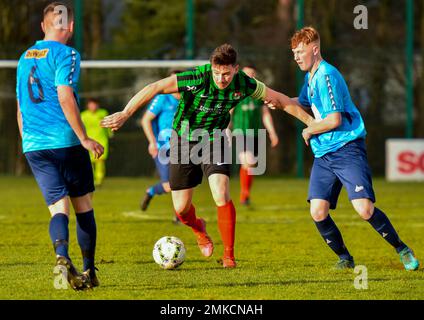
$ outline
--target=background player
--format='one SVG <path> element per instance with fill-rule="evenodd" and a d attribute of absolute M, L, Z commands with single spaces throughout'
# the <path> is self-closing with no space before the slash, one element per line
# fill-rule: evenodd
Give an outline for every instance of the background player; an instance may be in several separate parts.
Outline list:
<path fill-rule="evenodd" d="M 62 3 L 54 2 L 44 9 L 42 27 L 45 37 L 23 53 L 19 61 L 17 72 L 17 119 L 25 155 L 50 211 L 51 215 L 49 231 L 57 259 L 56 262 L 58 266 L 66 267 L 68 280 L 75 290 L 99 285 L 95 272 L 94 262 L 96 243 L 96 224 L 91 200 L 94 189 L 92 170 L 88 150 L 98 158 L 103 154 L 103 146 L 88 137 L 80 117 L 77 99 L 77 85 L 80 72 L 80 55 L 76 50 L 65 45 L 72 36 L 74 25 L 72 11 Z M 68 253 L 69 235 L 68 225 L 69 221 L 70 201 L 75 209 L 78 241 L 83 255 L 84 275 L 80 274 L 73 265 Z M 57 21 L 64 21 L 63 15 L 67 15 L 68 25 L 59 25 Z"/>
<path fill-rule="evenodd" d="M 335 209 L 342 186 L 346 188 L 353 207 L 362 218 L 370 223 L 373 228 L 397 251 L 406 270 L 418 270 L 419 264 L 412 251 L 406 244 L 402 242 L 387 216 L 379 209 L 374 207 L 375 197 L 367 157 L 365 143 L 366 130 L 361 115 L 352 101 L 347 85 L 339 71 L 334 67 L 322 59 L 320 48 L 320 38 L 318 33 L 314 28 L 306 27 L 295 33 L 291 40 L 291 46 L 294 54 L 294 58 L 301 70 L 307 72 L 304 85 L 298 99 L 303 106 L 311 108 L 317 121 L 302 131 L 306 143 L 310 144 L 315 157 L 311 174 L 308 199 L 310 203 L 311 215 L 322 237 L 330 247 L 340 258 L 336 268 L 354 268 L 354 260 L 345 246 L 340 232 L 329 214 L 329 209 Z"/>
<path fill-rule="evenodd" d="M 104 153 L 100 158 L 96 159 L 94 154 L 90 151 L 90 159 L 92 164 L 94 176 L 94 182 L 95 186 L 100 186 L 103 182 L 105 176 L 106 170 L 106 165 L 105 163 L 108 157 L 109 151 L 109 138 L 111 138 L 113 134 L 112 131 L 101 127 L 100 124 L 101 119 L 108 115 L 108 110 L 98 107 L 100 106 L 99 101 L 93 98 L 87 99 L 86 109 L 81 113 L 81 117 L 87 131 L 87 135 L 91 137 L 100 143 L 104 148 Z"/>
<path fill-rule="evenodd" d="M 253 176 L 250 171 L 250 168 L 254 167 L 256 163 L 255 158 L 258 154 L 258 131 L 262 126 L 261 121 L 268 132 L 272 148 L 277 147 L 279 140 L 275 130 L 271 114 L 268 108 L 264 106 L 263 101 L 249 97 L 245 97 L 232 111 L 232 121 L 231 126 L 235 135 L 234 130 L 242 131 L 245 139 L 244 150 L 240 152 L 238 156 L 241 164 L 239 173 L 240 185 L 240 203 L 244 205 L 250 205 L 250 192 L 253 181 Z M 250 77 L 255 78 L 256 76 L 256 69 L 252 64 L 241 69 Z M 251 140 L 249 144 L 247 140 Z"/>
<path fill-rule="evenodd" d="M 160 182 L 151 187 L 146 190 L 146 193 L 140 205 L 142 211 L 146 210 L 152 198 L 156 195 L 160 195 L 171 191 L 169 184 L 169 163 L 165 163 L 165 161 L 160 161 L 159 156 L 159 150 L 169 155 L 170 141 L 172 130 L 172 124 L 175 113 L 177 109 L 179 96 L 178 94 L 160 94 L 155 97 L 148 107 L 141 120 L 141 125 L 148 141 L 149 142 L 148 151 L 154 160 L 157 171 L 160 177 Z M 179 221 L 176 216 L 174 221 L 178 223 Z M 180 71 L 174 71 L 172 74 L 178 73 Z"/>
<path fill-rule="evenodd" d="M 234 255 L 234 245 L 236 214 L 229 192 L 229 186 L 230 164 L 222 157 L 224 148 L 219 140 L 214 140 L 214 133 L 221 132 L 227 128 L 230 121 L 230 110 L 234 108 L 240 100 L 248 96 L 258 99 L 265 99 L 283 108 L 287 112 L 308 124 L 314 119 L 288 97 L 270 89 L 260 82 L 239 71 L 236 52 L 232 46 L 225 44 L 215 49 L 211 56 L 210 63 L 182 73 L 168 77 L 146 86 L 130 100 L 124 110 L 107 117 L 102 121 L 102 125 L 117 131 L 134 112 L 158 94 L 180 93 L 181 97 L 173 124 L 173 128 L 179 139 L 171 138 L 171 149 L 170 184 L 175 212 L 183 223 L 192 228 L 197 237 L 197 241 L 202 254 L 207 257 L 211 256 L 213 252 L 213 243 L 206 231 L 206 225 L 204 220 L 196 217 L 195 208 L 192 203 L 194 188 L 201 183 L 203 173 L 207 176 L 213 198 L 217 207 L 218 217 L 218 225 L 224 247 L 224 253 L 222 259 L 223 268 L 232 268 L 236 266 Z M 196 145 L 195 132 L 200 129 L 204 130 L 212 146 L 209 152 L 202 153 L 200 163 L 195 163 L 187 158 Z M 178 161 L 172 161 L 174 151 L 178 157 Z"/>

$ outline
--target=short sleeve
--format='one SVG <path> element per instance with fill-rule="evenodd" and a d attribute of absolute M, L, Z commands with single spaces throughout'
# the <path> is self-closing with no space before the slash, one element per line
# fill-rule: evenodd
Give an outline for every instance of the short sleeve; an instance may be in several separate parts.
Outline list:
<path fill-rule="evenodd" d="M 80 73 L 80 56 L 78 52 L 72 48 L 68 47 L 64 50 L 57 56 L 56 61 L 57 64 L 55 80 L 55 86 L 64 85 L 71 86 L 75 86 L 78 82 L 79 77 Z"/>
<path fill-rule="evenodd" d="M 311 107 L 311 106 L 308 95 L 308 85 L 307 80 L 306 80 L 300 92 L 298 99 L 298 101 L 302 106 L 307 107 Z"/>
<path fill-rule="evenodd" d="M 157 95 L 150 103 L 148 106 L 147 110 L 151 112 L 157 116 L 157 115 L 161 113 L 163 104 L 164 104 L 164 96 L 162 95 Z"/>
<path fill-rule="evenodd" d="M 180 92 L 188 92 L 197 90 L 199 87 L 203 86 L 205 80 L 205 76 L 207 71 L 205 66 L 201 66 L 194 69 L 186 71 L 179 73 L 176 74 L 177 78 L 178 90 Z"/>
<path fill-rule="evenodd" d="M 343 99 L 343 94 L 340 82 L 335 76 L 331 75 L 325 75 L 320 77 L 318 81 L 319 95 L 323 108 L 324 113 L 327 114 L 337 112 L 344 112 Z"/>

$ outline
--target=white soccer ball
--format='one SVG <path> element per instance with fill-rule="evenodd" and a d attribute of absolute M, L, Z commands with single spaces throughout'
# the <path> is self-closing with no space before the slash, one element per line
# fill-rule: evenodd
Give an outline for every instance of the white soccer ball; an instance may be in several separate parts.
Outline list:
<path fill-rule="evenodd" d="M 172 236 L 166 236 L 159 239 L 155 244 L 153 250 L 153 257 L 155 262 L 165 269 L 174 269 L 181 265 L 185 261 L 186 250 L 183 242 L 179 238 Z"/>

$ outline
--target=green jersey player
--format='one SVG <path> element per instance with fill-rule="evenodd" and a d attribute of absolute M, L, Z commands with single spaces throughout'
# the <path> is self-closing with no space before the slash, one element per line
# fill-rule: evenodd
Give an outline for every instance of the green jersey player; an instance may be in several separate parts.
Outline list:
<path fill-rule="evenodd" d="M 141 107 L 145 105 L 157 94 L 181 93 L 181 98 L 173 121 L 174 136 L 171 140 L 170 184 L 174 209 L 182 223 L 192 228 L 196 236 L 199 247 L 204 256 L 209 257 L 213 254 L 213 242 L 207 233 L 204 219 L 196 217 L 195 209 L 192 203 L 194 188 L 201 183 L 203 174 L 207 177 L 218 214 L 218 225 L 224 248 L 224 252 L 221 261 L 224 268 L 234 268 L 236 264 L 234 253 L 235 222 L 236 216 L 235 209 L 229 193 L 230 164 L 222 157 L 223 148 L 220 140 L 226 140 L 222 133 L 227 128 L 231 118 L 230 111 L 243 99 L 247 97 L 264 100 L 294 116 L 306 124 L 310 124 L 314 120 L 300 106 L 285 95 L 268 88 L 264 84 L 240 71 L 237 62 L 237 53 L 231 45 L 223 44 L 215 49 L 210 58 L 210 63 L 163 79 L 146 86 L 130 100 L 124 110 L 104 118 L 100 125 L 116 131 Z M 199 136 L 208 143 L 209 149 L 202 149 L 197 153 Z"/>

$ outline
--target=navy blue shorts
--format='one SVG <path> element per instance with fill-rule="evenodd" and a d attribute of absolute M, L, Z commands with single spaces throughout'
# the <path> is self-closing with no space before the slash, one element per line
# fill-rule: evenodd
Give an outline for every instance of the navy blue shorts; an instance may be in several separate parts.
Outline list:
<path fill-rule="evenodd" d="M 25 153 L 25 155 L 35 178 L 41 190 L 48 207 L 66 196 L 75 197 L 83 196 L 94 191 L 93 172 L 88 151 L 80 145 L 76 146 L 65 148 L 34 151 Z"/>
<path fill-rule="evenodd" d="M 349 200 L 361 199 L 366 198 L 375 203 L 375 196 L 372 184 L 371 170 L 370 170 L 367 158 L 365 143 L 364 139 L 357 139 L 347 144 L 335 152 L 329 153 L 320 158 L 315 158 L 312 169 L 309 188 L 308 201 L 312 199 L 320 199 L 330 201 L 330 209 L 335 209 L 342 186 L 347 189 Z"/>
<path fill-rule="evenodd" d="M 162 164 L 159 159 L 159 156 L 156 156 L 154 159 L 157 171 L 158 171 L 160 178 L 160 179 L 162 183 L 169 182 L 169 163 L 167 164 Z"/>

